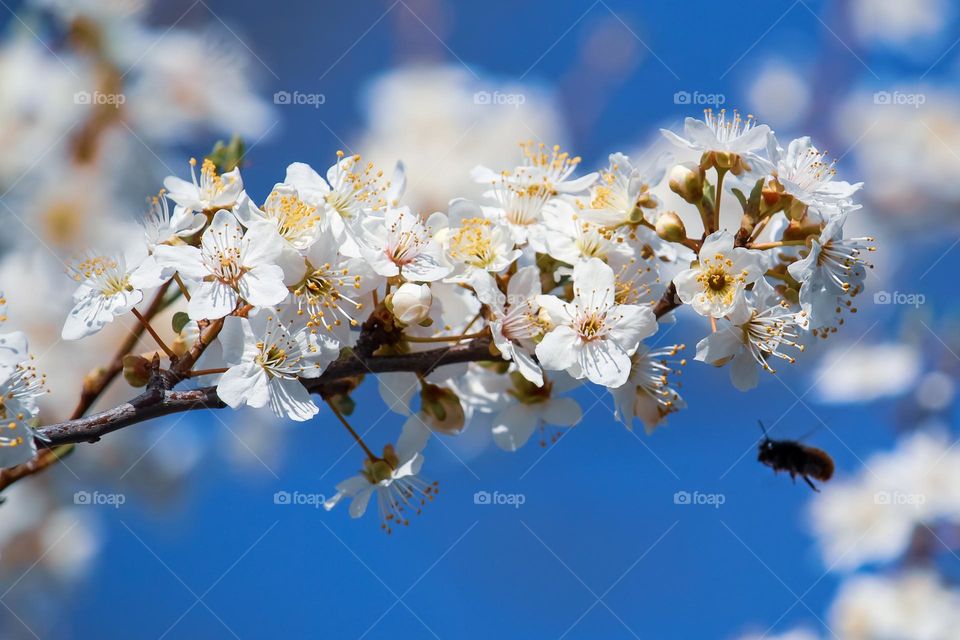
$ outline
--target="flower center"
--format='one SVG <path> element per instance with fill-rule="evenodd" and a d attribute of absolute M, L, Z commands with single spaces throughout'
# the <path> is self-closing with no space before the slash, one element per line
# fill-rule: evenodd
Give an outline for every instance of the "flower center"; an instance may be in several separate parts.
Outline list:
<path fill-rule="evenodd" d="M 830 181 L 836 173 L 834 166 L 835 162 L 825 162 L 826 154 L 810 148 L 803 157 L 798 160 L 789 178 L 805 191 L 812 191 L 824 183 Z"/>
<path fill-rule="evenodd" d="M 338 191 L 332 191 L 325 195 L 324 198 L 328 206 L 332 208 L 335 212 L 343 218 L 348 220 L 354 217 L 353 209 L 355 208 L 356 204 L 355 200 L 351 197 L 351 194 L 343 194 Z"/>
<path fill-rule="evenodd" d="M 727 305 L 732 303 L 737 290 L 737 285 L 745 281 L 746 272 L 736 275 L 732 272 L 733 261 L 718 253 L 712 260 L 704 257 L 697 279 L 707 296 L 714 300 L 718 300 L 723 304 Z"/>
<path fill-rule="evenodd" d="M 729 281 L 728 276 L 722 269 L 713 269 L 707 277 L 707 286 L 712 290 L 716 292 L 722 292 L 726 290 Z"/>
<path fill-rule="evenodd" d="M 605 319 L 605 314 L 595 311 L 590 311 L 580 316 L 577 323 L 577 331 L 581 338 L 587 342 L 602 338 L 606 334 Z"/>
<path fill-rule="evenodd" d="M 215 163 L 206 157 L 201 164 L 201 172 L 198 187 L 200 198 L 204 203 L 209 203 L 218 197 L 234 185 L 237 177 L 231 176 L 225 179 L 217 173 Z M 191 170 L 196 164 L 196 160 L 191 158 Z M 198 183 L 194 176 L 194 184 Z"/>
<path fill-rule="evenodd" d="M 490 232 L 490 220 L 474 218 L 463 221 L 461 228 L 454 233 L 450 240 L 450 256 L 454 259 L 479 268 L 485 268 L 491 265 L 496 257 Z"/>
<path fill-rule="evenodd" d="M 392 262 L 401 267 L 414 261 L 421 252 L 423 246 L 427 243 L 426 230 L 416 221 L 412 228 L 403 229 L 403 223 L 407 214 L 403 214 L 389 229 L 391 240 L 386 248 L 386 255 Z"/>
<path fill-rule="evenodd" d="M 607 238 L 597 230 L 585 224 L 580 228 L 575 244 L 581 255 L 585 258 L 597 258 L 604 259 L 607 254 Z"/>
<path fill-rule="evenodd" d="M 348 268 L 334 269 L 328 262 L 316 269 L 308 263 L 307 275 L 302 282 L 292 291 L 298 302 L 298 309 L 302 313 L 305 307 L 310 319 L 307 325 L 311 327 L 320 326 L 328 330 L 342 325 L 341 316 L 347 319 L 351 326 L 355 326 L 359 323 L 352 317 L 351 311 L 360 311 L 364 305 L 345 295 L 344 290 L 348 288 L 361 289 L 361 275 L 351 275 Z M 328 312 L 334 317 L 327 318 Z M 347 309 L 344 305 L 350 305 L 351 309 Z"/>
<path fill-rule="evenodd" d="M 241 251 L 239 247 L 221 248 L 216 252 L 211 270 L 216 278 L 225 284 L 235 287 L 246 271 L 246 270 L 241 264 Z"/>
<path fill-rule="evenodd" d="M 78 282 L 88 281 L 92 287 L 106 297 L 110 297 L 123 292 L 132 290 L 124 265 L 111 258 L 103 256 L 95 256 L 87 259 L 74 266 L 72 276 Z"/>
<path fill-rule="evenodd" d="M 291 379 L 296 377 L 300 372 L 301 355 L 296 343 L 284 335 L 279 342 L 269 343 L 262 341 L 256 344 L 259 353 L 255 358 L 255 362 L 271 377 Z"/>
<path fill-rule="evenodd" d="M 277 225 L 278 231 L 282 237 L 288 240 L 294 240 L 303 234 L 310 231 L 321 221 L 321 217 L 316 212 L 316 208 L 307 204 L 297 197 L 290 195 L 284 195 L 274 191 L 270 195 L 265 206 L 265 212 Z"/>
<path fill-rule="evenodd" d="M 553 146 L 549 153 L 543 143 L 535 144 L 531 140 L 521 144 L 522 153 L 527 166 L 535 169 L 545 181 L 544 187 L 550 190 L 554 189 L 557 184 L 562 182 L 572 174 L 581 161 L 581 157 L 571 157 L 569 153 L 561 151 L 559 145 Z"/>
<path fill-rule="evenodd" d="M 727 143 L 737 139 L 744 135 L 754 127 L 756 123 L 752 115 L 748 115 L 745 121 L 735 109 L 732 118 L 728 120 L 726 116 L 726 109 L 721 109 L 715 114 L 712 109 L 705 109 L 705 122 L 716 136 L 718 141 L 722 143 Z"/>

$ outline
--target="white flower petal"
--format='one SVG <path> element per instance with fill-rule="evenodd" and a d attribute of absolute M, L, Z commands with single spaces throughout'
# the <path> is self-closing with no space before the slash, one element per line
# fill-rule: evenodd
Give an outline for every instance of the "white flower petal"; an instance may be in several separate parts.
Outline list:
<path fill-rule="evenodd" d="M 536 346 L 536 355 L 542 366 L 549 370 L 565 370 L 577 362 L 579 338 L 571 327 L 564 325 L 556 327 L 544 336 L 543 340 Z"/>
<path fill-rule="evenodd" d="M 191 319 L 196 320 L 208 319 L 212 320 L 221 318 L 231 313 L 236 307 L 239 297 L 236 291 L 228 285 L 218 281 L 202 282 L 194 289 L 188 305 L 188 314 Z"/>

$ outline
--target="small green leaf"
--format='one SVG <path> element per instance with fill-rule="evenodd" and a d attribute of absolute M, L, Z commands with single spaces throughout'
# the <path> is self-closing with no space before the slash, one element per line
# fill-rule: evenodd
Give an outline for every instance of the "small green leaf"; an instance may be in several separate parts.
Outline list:
<path fill-rule="evenodd" d="M 172 319 L 172 327 L 174 331 L 179 334 L 190 320 L 189 315 L 185 312 L 181 311 L 176 313 L 175 313 Z"/>
<path fill-rule="evenodd" d="M 211 152 L 207 157 L 215 164 L 219 173 L 225 173 L 230 171 L 239 166 L 243 159 L 246 151 L 244 141 L 238 136 L 233 136 L 229 143 L 224 143 L 222 140 L 217 142 Z"/>
<path fill-rule="evenodd" d="M 740 189 L 736 188 L 732 188 L 731 191 L 737 198 L 741 205 L 742 209 L 745 213 L 748 211 L 748 202 L 746 197 Z"/>

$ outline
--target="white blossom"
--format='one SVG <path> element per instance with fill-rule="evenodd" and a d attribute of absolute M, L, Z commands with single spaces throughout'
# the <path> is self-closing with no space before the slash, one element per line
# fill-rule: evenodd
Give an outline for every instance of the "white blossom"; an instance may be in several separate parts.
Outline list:
<path fill-rule="evenodd" d="M 44 377 L 38 373 L 29 360 L 25 359 L 4 375 L 0 375 L 0 469 L 13 466 L 29 460 L 36 453 L 35 432 L 28 422 L 38 414 L 37 399 L 46 392 Z"/>
<path fill-rule="evenodd" d="M 767 125 L 758 125 L 751 115 L 744 120 L 737 111 L 733 111 L 733 117 L 728 120 L 725 108 L 716 113 L 711 109 L 706 109 L 704 120 L 699 120 L 689 117 L 684 120 L 684 138 L 669 130 L 661 129 L 661 133 L 671 142 L 680 147 L 703 153 L 716 152 L 741 156 L 747 159 L 757 161 L 761 159 L 754 153 L 765 145 L 770 130 Z"/>
<path fill-rule="evenodd" d="M 833 163 L 828 163 L 825 158 L 826 154 L 820 151 L 813 145 L 810 137 L 803 137 L 791 141 L 786 150 L 782 149 L 774 135 L 770 134 L 768 144 L 768 153 L 775 166 L 774 174 L 777 181 L 787 193 L 803 203 L 812 207 L 825 216 L 838 215 L 841 204 L 848 204 L 857 191 L 862 188 L 863 183 L 852 184 L 834 179 L 836 172 Z"/>
<path fill-rule="evenodd" d="M 901 556 L 908 548 L 914 532 L 918 527 L 960 523 L 960 452 L 944 434 L 937 432 L 917 432 L 900 440 L 892 451 L 876 454 L 867 459 L 861 472 L 852 478 L 835 480 L 830 490 L 816 495 L 811 511 L 813 525 L 826 563 L 841 569 L 852 569 L 866 563 L 891 561 Z"/>
<path fill-rule="evenodd" d="M 144 220 L 145 235 L 148 249 L 152 253 L 158 245 L 175 242 L 199 232 L 206 222 L 206 217 L 179 205 L 175 205 L 171 214 L 168 199 L 162 190 L 161 193 L 149 200 L 149 209 Z"/>
<path fill-rule="evenodd" d="M 492 433 L 495 443 L 501 448 L 508 451 L 516 451 L 527 443 L 533 434 L 538 430 L 543 434 L 540 442 L 541 446 L 546 446 L 548 441 L 544 431 L 546 426 L 572 427 L 579 423 L 582 416 L 582 411 L 578 403 L 571 397 L 559 397 L 558 394 L 570 389 L 574 384 L 563 373 L 542 380 L 538 386 L 513 371 L 510 375 L 511 387 L 505 391 L 513 401 L 493 415 L 492 423 Z"/>
<path fill-rule="evenodd" d="M 957 630 L 960 625 L 960 591 L 948 585 L 932 571 L 914 569 L 890 576 L 872 575 L 857 575 L 844 582 L 831 608 L 830 627 L 844 640 L 952 640 L 957 637 Z"/>
<path fill-rule="evenodd" d="M 431 433 L 418 413 L 409 417 L 395 446 L 387 445 L 381 458 L 375 460 L 365 459 L 364 469 L 358 474 L 336 485 L 337 493 L 325 503 L 325 509 L 330 510 L 346 497 L 350 499 L 349 513 L 352 518 L 359 518 L 365 513 L 371 498 L 375 496 L 381 519 L 381 527 L 389 534 L 395 526 L 409 524 L 409 515 L 419 514 L 428 501 L 432 501 L 437 492 L 437 482 L 429 483 L 418 476 L 424 460 L 422 453 Z"/>
<path fill-rule="evenodd" d="M 585 221 L 605 227 L 617 227 L 623 225 L 635 225 L 645 220 L 647 212 L 655 209 L 660 205 L 660 201 L 650 190 L 662 181 L 667 166 L 672 159 L 669 154 L 665 154 L 656 160 L 647 172 L 642 172 L 632 164 L 629 157 L 621 153 L 614 153 L 609 156 L 609 167 L 599 173 L 599 180 L 589 188 L 589 199 L 578 199 L 578 216 Z"/>
<path fill-rule="evenodd" d="M 337 357 L 337 350 L 324 349 L 321 343 L 311 339 L 311 332 L 306 329 L 294 330 L 280 319 L 273 310 L 264 309 L 249 318 L 227 317 L 218 338 L 223 350 L 223 358 L 229 366 L 217 385 L 217 395 L 232 408 L 248 405 L 255 408 L 267 406 L 279 417 L 286 417 L 296 421 L 308 420 L 319 411 L 299 378 L 318 378 L 325 367 Z"/>
<path fill-rule="evenodd" d="M 512 172 L 499 174 L 483 166 L 476 166 L 471 173 L 475 180 L 482 183 L 492 183 L 502 181 L 531 188 L 538 188 L 552 195 L 563 194 L 579 194 L 591 186 L 597 179 L 597 174 L 593 173 L 578 177 L 572 177 L 581 161 L 580 157 L 571 156 L 568 152 L 562 151 L 558 144 L 549 149 L 544 143 L 527 141 L 520 144 L 522 163 Z"/>
<path fill-rule="evenodd" d="M 741 298 L 746 287 L 762 276 L 760 252 L 734 246 L 734 238 L 729 232 L 721 230 L 712 234 L 705 239 L 699 253 L 699 261 L 693 268 L 683 271 L 673 279 L 679 297 L 686 304 L 690 304 L 697 313 L 715 318 L 720 318 L 730 313 Z"/>
<path fill-rule="evenodd" d="M 124 29 L 122 34 L 103 33 L 104 45 L 116 49 L 124 74 L 124 118 L 129 118 L 131 130 L 152 143 L 156 141 L 169 146 L 175 142 L 195 144 L 199 137 L 214 131 L 226 136 L 239 135 L 253 141 L 267 135 L 278 120 L 271 104 L 256 92 L 254 62 L 243 42 L 227 31 L 178 27 L 177 23 L 168 26 L 149 22 L 132 29 Z M 101 0 L 83 0 L 88 4 L 104 5 Z"/>
<path fill-rule="evenodd" d="M 20 331 L 5 333 L 0 333 L 0 378 L 4 377 L 8 374 L 15 368 L 17 364 L 25 360 L 28 354 L 28 342 L 26 334 Z M 0 299 L 3 299 L 2 293 L 0 293 Z"/>
<path fill-rule="evenodd" d="M 495 204 L 481 207 L 484 216 L 507 227 L 518 246 L 530 245 L 536 252 L 546 253 L 544 218 L 544 210 L 552 208 L 551 194 L 539 188 L 530 188 L 501 181 L 497 181 L 484 195 Z"/>
<path fill-rule="evenodd" d="M 372 291 L 382 284 L 384 278 L 375 273 L 367 263 L 360 258 L 347 256 L 342 251 L 343 245 L 333 234 L 325 233 L 306 251 L 303 277 L 291 289 L 291 305 L 295 306 L 298 314 L 306 316 L 308 325 L 317 330 L 318 338 L 346 346 L 350 343 L 351 329 L 357 327 L 364 318 L 370 305 L 366 302 Z"/>
<path fill-rule="evenodd" d="M 639 418 L 648 434 L 661 424 L 668 415 L 686 407 L 686 403 L 674 387 L 679 387 L 678 383 L 671 384 L 670 375 L 679 376 L 680 370 L 676 366 L 685 364 L 685 360 L 676 360 L 677 355 L 685 346 L 678 345 L 652 350 L 641 344 L 631 359 L 632 364 L 630 376 L 625 384 L 610 391 L 615 403 L 615 417 L 629 429 L 632 427 L 634 417 Z"/>
<path fill-rule="evenodd" d="M 493 277 L 479 278 L 473 283 L 479 300 L 488 306 L 492 317 L 489 324 L 494 343 L 504 359 L 513 361 L 524 378 L 537 385 L 543 385 L 543 378 L 540 366 L 532 356 L 536 348 L 535 340 L 542 335 L 542 327 L 538 321 L 539 305 L 537 300 L 541 293 L 540 272 L 535 266 L 521 268 L 509 278 L 506 295 L 500 291 Z"/>
<path fill-rule="evenodd" d="M 275 228 L 278 234 L 294 249 L 303 252 L 319 239 L 325 228 L 323 216 L 316 207 L 302 200 L 295 186 L 287 184 L 277 184 L 268 196 L 261 210 L 249 197 L 243 197 L 236 210 L 236 214 L 241 223 L 249 228 L 258 224 L 267 224 Z"/>
<path fill-rule="evenodd" d="M 612 268 L 597 259 L 592 259 L 576 266 L 574 270 L 574 296 L 572 302 L 566 302 L 553 295 L 539 295 L 537 301 L 546 312 L 552 327 L 536 348 L 536 354 L 542 366 L 550 370 L 565 370 L 576 378 L 587 378 L 594 383 L 609 387 L 618 387 L 628 380 L 631 367 L 630 357 L 636 350 L 641 340 L 653 334 L 657 329 L 657 322 L 651 308 L 632 305 L 620 305 L 615 302 L 615 278 Z"/>
<path fill-rule="evenodd" d="M 117 317 L 130 312 L 143 298 L 143 289 L 159 286 L 163 280 L 157 264 L 147 259 L 142 247 L 133 247 L 124 255 L 107 256 L 93 255 L 72 266 L 71 275 L 79 284 L 73 295 L 74 305 L 67 318 L 61 333 L 63 340 L 77 340 L 96 333 Z"/>
<path fill-rule="evenodd" d="M 447 258 L 455 266 L 449 278 L 469 280 L 473 274 L 479 271 L 497 273 L 503 271 L 523 253 L 514 247 L 515 243 L 514 237 L 507 226 L 485 217 L 479 205 L 471 201 L 463 199 L 456 199 L 450 202 L 450 209 L 447 221 L 450 226 L 442 230 L 437 230 L 436 237 L 444 246 Z"/>
<path fill-rule="evenodd" d="M 620 253 L 623 258 L 632 254 L 632 249 L 622 243 L 623 236 L 615 230 L 603 227 L 580 219 L 573 205 L 563 201 L 555 201 L 553 206 L 544 216 L 546 253 L 556 260 L 573 265 L 595 258 L 605 261 L 610 261 L 612 255 Z"/>
<path fill-rule="evenodd" d="M 852 300 L 863 291 L 866 271 L 871 265 L 864 260 L 864 254 L 875 248 L 867 244 L 873 241 L 871 237 L 843 238 L 843 229 L 847 215 L 841 214 L 826 223 L 818 238 L 811 238 L 809 252 L 805 257 L 789 265 L 788 270 L 791 276 L 802 283 L 800 294 L 800 303 L 809 320 L 811 328 L 815 330 L 829 328 L 842 321 L 838 319 L 839 312 L 849 308 L 852 312 Z"/>
<path fill-rule="evenodd" d="M 372 214 L 379 215 L 389 206 L 396 206 L 405 188 L 406 181 L 403 165 L 398 163 L 392 181 L 386 181 L 381 172 L 371 163 L 363 164 L 359 155 L 344 156 L 343 152 L 338 152 L 338 161 L 327 170 L 325 179 L 307 164 L 295 162 L 287 167 L 285 182 L 297 189 L 304 201 L 323 214 L 324 225 L 335 235 L 347 244 L 346 250 L 351 255 L 356 255 L 356 242 L 364 216 Z"/>
<path fill-rule="evenodd" d="M 440 244 L 433 237 L 434 231 L 446 227 L 446 215 L 436 212 L 425 223 L 406 207 L 387 209 L 383 218 L 365 218 L 360 250 L 362 256 L 377 273 L 386 277 L 401 276 L 408 281 L 421 282 L 432 282 L 446 277 L 452 269 L 445 262 Z"/>
<path fill-rule="evenodd" d="M 196 174 L 196 160 L 191 158 L 191 182 L 170 175 L 163 181 L 168 197 L 182 207 L 190 211 L 212 213 L 222 209 L 231 209 L 237 204 L 243 190 L 243 182 L 238 168 L 219 176 L 213 162 L 209 158 L 202 161 L 199 181 Z"/>
<path fill-rule="evenodd" d="M 731 381 L 737 389 L 744 391 L 754 388 L 759 382 L 757 366 L 775 374 L 769 363 L 770 358 L 778 358 L 793 363 L 795 358 L 782 352 L 782 347 L 792 347 L 801 351 L 805 348 L 798 341 L 800 328 L 806 324 L 804 313 L 791 311 L 789 307 L 763 277 L 754 284 L 752 291 L 740 300 L 728 316 L 729 323 L 723 326 L 700 341 L 697 346 L 696 359 L 719 367 L 729 363 Z"/>
<path fill-rule="evenodd" d="M 284 249 L 283 241 L 273 228 L 262 225 L 249 229 L 245 234 L 232 213 L 223 209 L 216 213 L 211 224 L 203 234 L 200 248 L 186 245 L 157 247 L 156 260 L 162 266 L 175 268 L 185 278 L 196 283 L 187 307 L 191 319 L 217 319 L 232 313 L 241 299 L 255 306 L 269 307 L 280 303 L 288 296 L 283 269 L 278 264 Z"/>

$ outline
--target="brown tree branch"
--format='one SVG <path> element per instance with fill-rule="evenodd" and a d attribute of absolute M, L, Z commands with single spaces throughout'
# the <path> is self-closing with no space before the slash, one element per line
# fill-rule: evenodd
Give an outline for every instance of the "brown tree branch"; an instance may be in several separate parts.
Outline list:
<path fill-rule="evenodd" d="M 226 406 L 217 396 L 216 387 L 212 386 L 191 390 L 173 391 L 164 389 L 161 384 L 153 386 L 132 400 L 117 407 L 86 417 L 43 427 L 37 430 L 39 435 L 46 440 L 44 446 L 49 447 L 72 443 L 95 442 L 104 435 L 122 428 L 158 417 L 201 408 L 218 409 Z M 364 360 L 350 353 L 332 363 L 320 377 L 302 381 L 308 390 L 321 395 L 337 382 L 345 378 L 371 373 L 406 371 L 425 374 L 439 366 L 458 363 L 500 359 L 490 354 L 490 338 L 480 338 L 461 345 L 401 355 L 374 356 Z"/>
<path fill-rule="evenodd" d="M 672 280 L 658 302 L 654 305 L 653 310 L 656 317 L 660 318 L 666 314 L 682 305 L 682 302 L 677 294 L 676 287 Z"/>
<path fill-rule="evenodd" d="M 43 448 L 34 459 L 17 467 L 0 471 L 0 491 L 19 479 L 38 472 L 57 461 L 73 444 L 98 441 L 101 437 L 114 431 L 159 417 L 199 409 L 218 409 L 226 407 L 213 386 L 189 390 L 172 390 L 172 386 L 187 378 L 188 371 L 222 327 L 222 322 L 214 322 L 204 331 L 198 345 L 173 365 L 170 371 L 156 371 L 154 379 L 144 393 L 121 405 L 86 417 L 82 415 L 122 369 L 122 356 L 132 350 L 143 331 L 142 326 L 134 331 L 123 346 L 121 356 L 98 376 L 96 385 L 82 396 L 81 403 L 70 420 L 36 429 Z M 347 354 L 330 364 L 319 378 L 301 380 L 307 389 L 326 398 L 340 392 L 345 380 L 370 373 L 403 372 L 426 374 L 440 366 L 459 363 L 500 360 L 491 351 L 491 338 L 481 337 L 456 345 L 400 355 L 363 355 L 356 352 Z M 653 308 L 658 319 L 682 304 L 672 282 Z M 156 299 L 150 310 L 156 312 Z"/>
<path fill-rule="evenodd" d="M 105 367 L 96 370 L 86 377 L 83 383 L 80 398 L 71 415 L 71 421 L 81 418 L 101 396 L 109 385 L 123 371 L 123 358 L 133 351 L 146 329 L 139 322 L 127 335 L 111 362 Z M 22 464 L 6 469 L 0 469 L 0 491 L 18 480 L 42 471 L 73 452 L 73 444 L 66 444 L 58 447 L 41 449 L 34 458 Z M 159 288 L 144 315 L 148 319 L 152 319 L 170 303 L 164 299 L 170 283 L 166 283 Z"/>

